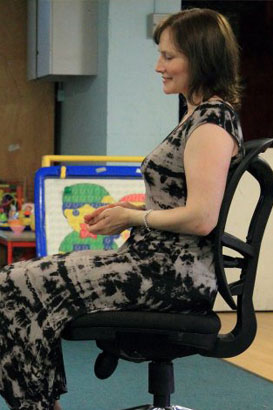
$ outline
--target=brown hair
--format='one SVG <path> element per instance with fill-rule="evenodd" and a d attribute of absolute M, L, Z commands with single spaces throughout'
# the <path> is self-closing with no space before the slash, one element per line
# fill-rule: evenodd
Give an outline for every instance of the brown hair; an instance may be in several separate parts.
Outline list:
<path fill-rule="evenodd" d="M 194 104 L 193 97 L 201 95 L 204 102 L 215 95 L 220 97 L 231 104 L 236 108 L 240 108 L 240 99 L 241 89 L 239 73 L 239 47 L 231 27 L 226 18 L 214 10 L 194 8 L 181 11 L 170 16 L 156 27 L 153 38 L 156 43 L 159 44 L 161 35 L 165 29 L 170 28 L 176 48 L 181 52 L 189 59 L 190 75 L 189 93 L 187 99 Z"/>

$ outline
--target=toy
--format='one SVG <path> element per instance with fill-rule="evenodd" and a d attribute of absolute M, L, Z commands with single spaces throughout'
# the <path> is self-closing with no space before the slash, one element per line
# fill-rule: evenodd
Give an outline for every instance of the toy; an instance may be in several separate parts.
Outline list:
<path fill-rule="evenodd" d="M 11 229 L 12 230 L 14 234 L 19 236 L 25 228 L 25 226 L 21 224 L 19 220 L 17 219 L 10 219 L 12 220 L 8 220 L 8 224 Z"/>
<path fill-rule="evenodd" d="M 15 183 L 0 183 L 0 229 L 10 229 L 8 222 L 9 219 L 18 219 L 18 211 L 21 209 L 23 197 L 22 194 L 22 186 Z"/>
<path fill-rule="evenodd" d="M 9 219 L 15 219 L 17 215 L 16 214 L 17 211 L 16 206 L 16 199 L 14 195 L 10 194 L 3 194 L 1 199 L 0 208 L 0 228 L 9 229 L 8 220 Z"/>
<path fill-rule="evenodd" d="M 34 215 L 34 203 L 32 203 L 28 202 L 23 204 L 21 209 L 18 214 L 18 217 L 22 225 L 23 225 L 27 228 L 25 229 L 30 229 L 35 230 Z"/>
<path fill-rule="evenodd" d="M 129 229 L 118 235 L 99 235 L 95 238 L 89 231 L 84 221 L 84 215 L 91 213 L 98 207 L 109 204 L 119 202 L 121 198 L 136 204 L 143 203 L 143 198 L 135 194 L 144 192 L 144 185 L 139 167 L 123 166 L 94 166 L 55 166 L 42 168 L 37 171 L 35 178 L 35 197 L 36 249 L 39 256 L 49 255 L 77 250 L 91 249 L 100 250 L 104 249 L 114 250 L 122 245 L 129 234 Z"/>

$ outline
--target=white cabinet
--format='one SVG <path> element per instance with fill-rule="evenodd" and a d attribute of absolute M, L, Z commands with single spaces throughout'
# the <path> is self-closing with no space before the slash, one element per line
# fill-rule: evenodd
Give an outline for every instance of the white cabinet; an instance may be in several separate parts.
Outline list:
<path fill-rule="evenodd" d="M 28 0 L 28 79 L 42 78 L 46 78 L 54 80 L 64 76 L 87 75 L 95 75 L 97 71 L 97 0 Z"/>

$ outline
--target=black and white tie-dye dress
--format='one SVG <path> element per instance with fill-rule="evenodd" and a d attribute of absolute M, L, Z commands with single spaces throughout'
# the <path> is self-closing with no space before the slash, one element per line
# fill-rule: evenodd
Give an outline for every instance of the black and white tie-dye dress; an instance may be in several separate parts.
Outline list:
<path fill-rule="evenodd" d="M 55 399 L 65 391 L 65 381 L 60 344 L 60 335 L 67 322 L 78 315 L 90 312 L 110 310 L 133 310 L 184 311 L 204 312 L 211 308 L 215 298 L 217 287 L 214 271 L 213 258 L 210 239 L 203 237 L 178 234 L 156 230 L 147 231 L 144 227 L 133 228 L 129 240 L 117 251 L 84 251 L 52 256 L 13 264 L 2 269 L 0 275 L 0 392 L 12 410 L 52 410 Z M 193 130 L 203 123 L 215 123 L 229 132 L 239 144 L 239 154 L 233 159 L 233 163 L 239 161 L 243 154 L 241 130 L 237 116 L 228 104 L 218 101 L 202 103 L 185 122 L 181 124 L 143 161 L 142 170 L 146 187 L 146 209 L 168 209 L 185 205 L 187 192 L 183 161 L 183 156 L 185 145 Z"/>

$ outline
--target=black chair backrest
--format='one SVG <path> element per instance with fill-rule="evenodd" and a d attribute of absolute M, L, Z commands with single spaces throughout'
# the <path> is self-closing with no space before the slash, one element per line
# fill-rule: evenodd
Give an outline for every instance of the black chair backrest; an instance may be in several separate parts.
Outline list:
<path fill-rule="evenodd" d="M 256 333 L 256 322 L 255 313 L 253 305 L 253 294 L 261 243 L 267 222 L 270 215 L 273 204 L 273 171 L 266 161 L 259 157 L 259 153 L 264 152 L 269 146 L 273 145 L 273 139 L 252 140 L 245 144 L 246 153 L 244 158 L 241 162 L 235 169 L 230 171 L 223 201 L 219 217 L 219 221 L 213 233 L 216 271 L 218 283 L 219 292 L 228 305 L 233 309 L 237 311 L 237 323 L 234 329 L 228 334 L 219 336 L 215 348 L 209 355 L 219 357 L 227 357 L 236 355 L 243 351 L 250 345 L 254 338 Z M 237 188 L 239 182 L 245 172 L 250 173 L 257 181 L 260 187 L 260 194 L 253 214 L 250 222 L 247 235 L 245 240 L 240 239 L 226 232 L 226 224 L 231 203 Z M 228 284 L 226 268 L 239 268 L 241 271 L 240 278 L 235 282 Z M 241 255 L 238 257 L 232 257 L 224 254 L 224 247 L 235 251 Z M 238 297 L 236 302 L 234 297 Z"/>

